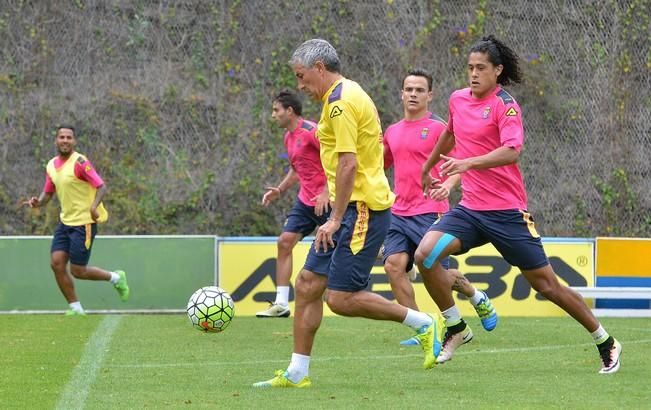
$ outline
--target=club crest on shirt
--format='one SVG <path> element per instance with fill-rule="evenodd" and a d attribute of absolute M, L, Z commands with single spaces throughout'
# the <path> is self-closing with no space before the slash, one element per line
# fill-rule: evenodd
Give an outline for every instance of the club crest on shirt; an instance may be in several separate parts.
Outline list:
<path fill-rule="evenodd" d="M 296 147 L 301 147 L 302 143 L 302 139 L 301 138 L 297 138 L 295 143 Z"/>
<path fill-rule="evenodd" d="M 430 130 L 426 127 L 422 129 L 420 135 L 420 139 L 424 139 L 423 140 L 427 138 L 429 131 Z"/>
<path fill-rule="evenodd" d="M 332 109 L 330 113 L 330 118 L 333 118 L 338 116 L 342 114 L 343 112 L 343 110 L 337 106 L 335 104 Z"/>
<path fill-rule="evenodd" d="M 482 116 L 483 119 L 487 119 L 488 118 L 490 114 L 491 108 L 490 106 L 486 106 L 484 110 Z"/>

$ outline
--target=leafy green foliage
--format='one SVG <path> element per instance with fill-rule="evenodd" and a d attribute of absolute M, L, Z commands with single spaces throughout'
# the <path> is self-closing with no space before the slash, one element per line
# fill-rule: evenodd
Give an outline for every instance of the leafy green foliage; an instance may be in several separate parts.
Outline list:
<path fill-rule="evenodd" d="M 73 122 L 78 127 L 78 150 L 91 158 L 110 188 L 106 201 L 111 216 L 101 233 L 189 233 L 259 235 L 277 233 L 293 198 L 289 195 L 267 209 L 259 204 L 265 186 L 277 184 L 286 172 L 282 133 L 270 119 L 271 98 L 283 89 L 296 89 L 296 79 L 287 63 L 296 46 L 310 37 L 327 38 L 338 49 L 345 76 L 359 82 L 375 101 L 384 127 L 402 118 L 403 110 L 399 100 L 400 83 L 407 68 L 422 67 L 432 72 L 435 80 L 432 111 L 446 118 L 448 93 L 467 84 L 465 68 L 468 47 L 483 35 L 497 34 L 522 57 L 526 83 L 509 88 L 522 107 L 527 137 L 521 167 L 529 188 L 530 211 L 542 222 L 544 235 L 650 235 L 648 158 L 641 154 L 649 145 L 648 119 L 651 98 L 647 84 L 651 63 L 648 28 L 650 0 L 610 1 L 597 4 L 576 0 L 549 4 L 500 4 L 483 0 L 462 3 L 431 0 L 416 2 L 335 0 L 331 2 L 251 1 L 133 2 L 75 0 L 51 6 L 48 2 L 10 1 L 0 12 L 0 126 L 5 143 L 0 150 L 0 234 L 50 233 L 57 221 L 56 202 L 38 213 L 17 208 L 18 199 L 37 194 L 42 186 L 43 167 L 53 155 L 52 132 L 58 122 Z M 623 169 L 635 205 L 614 210 L 627 194 L 608 204 L 611 173 Z M 304 99 L 304 116 L 315 121 L 320 116 L 320 102 Z"/>

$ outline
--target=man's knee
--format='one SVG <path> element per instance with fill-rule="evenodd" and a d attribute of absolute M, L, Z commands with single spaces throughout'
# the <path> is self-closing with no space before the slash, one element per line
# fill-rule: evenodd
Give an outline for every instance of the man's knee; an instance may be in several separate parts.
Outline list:
<path fill-rule="evenodd" d="M 333 291 L 329 291 L 326 298 L 326 302 L 331 311 L 341 316 L 349 316 L 349 310 L 353 302 L 352 300 L 353 294 L 349 292 Z"/>
<path fill-rule="evenodd" d="M 310 300 L 320 298 L 325 290 L 326 278 L 304 269 L 299 272 L 295 282 L 295 291 L 297 299 Z"/>
<path fill-rule="evenodd" d="M 385 260 L 384 266 L 386 273 L 390 276 L 394 276 L 400 274 L 404 274 L 406 271 L 406 264 L 396 255 L 391 255 Z"/>
<path fill-rule="evenodd" d="M 558 281 L 553 271 L 544 268 L 533 272 L 529 272 L 524 276 L 528 278 L 533 289 L 541 294 L 549 300 L 555 300 L 559 293 L 563 291 L 563 287 Z"/>
<path fill-rule="evenodd" d="M 67 262 L 63 260 L 57 260 L 53 259 L 50 263 L 51 268 L 55 275 L 63 274 L 67 274 L 66 268 L 67 266 Z"/>
<path fill-rule="evenodd" d="M 278 252 L 288 253 L 292 251 L 297 241 L 294 234 L 283 233 L 279 237 L 277 242 Z"/>
<path fill-rule="evenodd" d="M 415 262 L 418 266 L 422 266 L 425 260 L 429 254 L 431 250 L 432 249 L 425 249 L 419 246 L 416 251 L 414 255 L 414 260 Z"/>
<path fill-rule="evenodd" d="M 417 265 L 429 269 L 442 259 L 452 253 L 459 249 L 460 244 L 459 240 L 452 235 L 447 233 L 444 233 L 438 237 L 430 235 L 433 233 L 431 232 L 426 235 L 416 251 L 415 258 Z"/>
<path fill-rule="evenodd" d="M 531 284 L 532 288 L 549 300 L 555 300 L 557 295 L 560 290 L 561 292 L 560 284 L 557 282 L 549 280 L 537 280 Z"/>
<path fill-rule="evenodd" d="M 70 267 L 70 272 L 74 278 L 82 279 L 86 278 L 86 266 L 80 265 L 71 264 Z"/>

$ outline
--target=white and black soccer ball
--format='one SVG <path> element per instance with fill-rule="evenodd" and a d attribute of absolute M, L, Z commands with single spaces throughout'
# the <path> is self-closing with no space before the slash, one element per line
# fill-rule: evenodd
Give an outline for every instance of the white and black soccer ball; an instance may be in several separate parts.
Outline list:
<path fill-rule="evenodd" d="M 205 332 L 217 333 L 226 329 L 231 322 L 234 316 L 234 305 L 232 297 L 224 290 L 215 286 L 207 286 L 199 289 L 193 293 L 188 302 L 187 307 L 187 313 L 193 327 L 198 330 Z"/>

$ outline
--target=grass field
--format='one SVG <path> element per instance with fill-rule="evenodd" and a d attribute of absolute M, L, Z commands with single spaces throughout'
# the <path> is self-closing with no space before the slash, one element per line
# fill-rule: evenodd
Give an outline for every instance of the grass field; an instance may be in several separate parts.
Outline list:
<path fill-rule="evenodd" d="M 453 361 L 428 371 L 421 370 L 420 348 L 398 346 L 398 341 L 410 334 L 402 325 L 360 319 L 326 318 L 318 335 L 311 366 L 313 389 L 252 389 L 249 384 L 272 377 L 274 370 L 286 367 L 292 350 L 291 320 L 237 317 L 223 334 L 203 334 L 191 328 L 185 315 L 125 315 L 74 317 L 51 315 L 1 315 L 0 408 L 42 409 L 209 408 L 345 408 L 349 409 L 495 408 L 639 408 L 651 406 L 648 378 L 651 370 L 651 319 L 604 319 L 601 323 L 622 342 L 624 350 L 621 371 L 614 375 L 598 375 L 599 362 L 597 352 L 587 333 L 569 318 L 503 318 L 495 332 L 485 333 L 475 318 L 469 319 L 476 336 L 473 342 L 460 348 Z"/>

